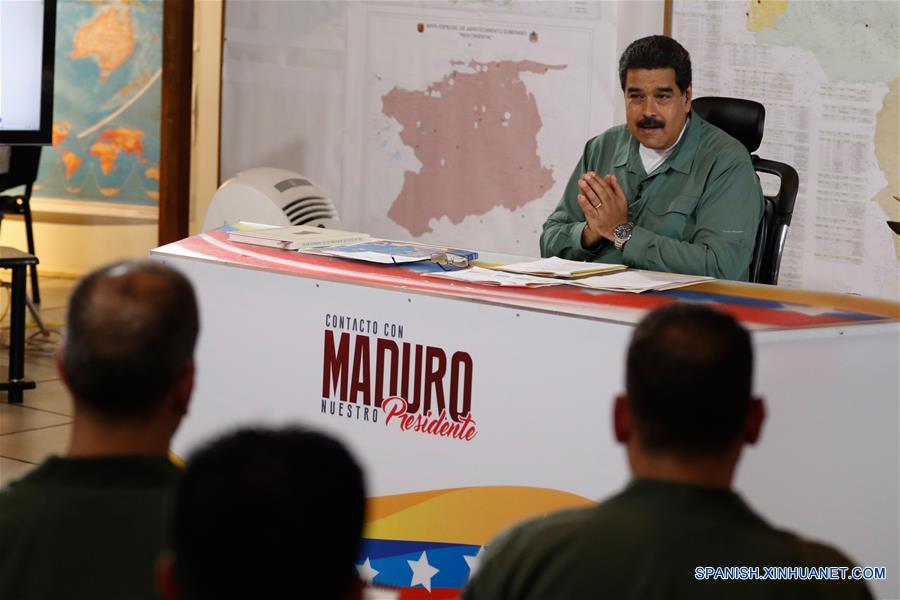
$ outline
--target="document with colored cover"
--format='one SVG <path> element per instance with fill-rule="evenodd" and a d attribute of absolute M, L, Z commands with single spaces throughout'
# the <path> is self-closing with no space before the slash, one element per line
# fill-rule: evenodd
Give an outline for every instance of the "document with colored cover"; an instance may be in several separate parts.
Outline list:
<path fill-rule="evenodd" d="M 471 250 L 438 246 L 409 242 L 376 239 L 354 244 L 334 246 L 317 251 L 316 253 L 362 261 L 384 264 L 397 264 L 431 260 L 435 257 L 451 255 L 469 261 L 477 259 L 478 253 Z"/>

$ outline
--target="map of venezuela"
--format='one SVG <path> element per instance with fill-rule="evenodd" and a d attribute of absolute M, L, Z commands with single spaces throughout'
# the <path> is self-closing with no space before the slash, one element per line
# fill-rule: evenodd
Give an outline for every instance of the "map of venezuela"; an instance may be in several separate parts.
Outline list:
<path fill-rule="evenodd" d="M 467 64 L 457 60 L 450 63 L 454 70 L 423 90 L 393 89 L 382 97 L 382 112 L 401 124 L 400 140 L 412 149 L 421 166 L 418 171 L 406 170 L 401 191 L 388 212 L 388 217 L 417 237 L 431 231 L 429 220 L 446 217 L 456 225 L 469 216 L 485 214 L 498 205 L 512 211 L 544 196 L 554 183 L 552 170 L 542 164 L 536 139 L 542 123 L 534 95 L 529 92 L 520 76 L 522 72 L 543 75 L 550 70 L 564 70 L 568 65 L 547 65 L 529 60 L 480 62 L 472 60 Z"/>

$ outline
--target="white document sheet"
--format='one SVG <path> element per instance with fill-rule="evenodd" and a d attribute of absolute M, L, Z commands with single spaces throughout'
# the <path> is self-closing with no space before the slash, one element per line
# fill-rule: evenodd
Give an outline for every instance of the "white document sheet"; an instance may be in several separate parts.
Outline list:
<path fill-rule="evenodd" d="M 471 267 L 471 268 L 453 271 L 430 273 L 424 273 L 425 276 L 436 277 L 469 283 L 474 283 L 498 286 L 523 287 L 543 287 L 563 284 L 567 282 L 547 278 L 521 274 L 508 273 L 479 267 Z"/>

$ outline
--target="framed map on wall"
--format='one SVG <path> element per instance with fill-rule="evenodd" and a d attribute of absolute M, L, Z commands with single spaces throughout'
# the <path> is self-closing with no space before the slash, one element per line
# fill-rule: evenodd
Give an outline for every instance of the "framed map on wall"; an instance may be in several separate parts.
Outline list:
<path fill-rule="evenodd" d="M 115 204 L 154 208 L 158 206 L 161 96 L 162 0 L 100 1 L 61 0 L 58 4 L 53 134 L 52 147 L 44 148 L 34 197 L 64 201 Z"/>

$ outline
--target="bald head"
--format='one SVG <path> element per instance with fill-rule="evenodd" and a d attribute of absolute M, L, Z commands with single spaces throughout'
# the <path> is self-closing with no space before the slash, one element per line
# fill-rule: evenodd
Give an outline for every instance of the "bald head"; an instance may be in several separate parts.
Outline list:
<path fill-rule="evenodd" d="M 140 416 L 153 411 L 178 378 L 191 364 L 199 326 L 197 303 L 191 284 L 177 271 L 160 263 L 148 261 L 133 261 L 114 264 L 91 273 L 76 286 L 70 301 L 67 318 L 67 331 L 62 351 L 61 367 L 75 400 L 96 413 L 112 417 Z"/>

